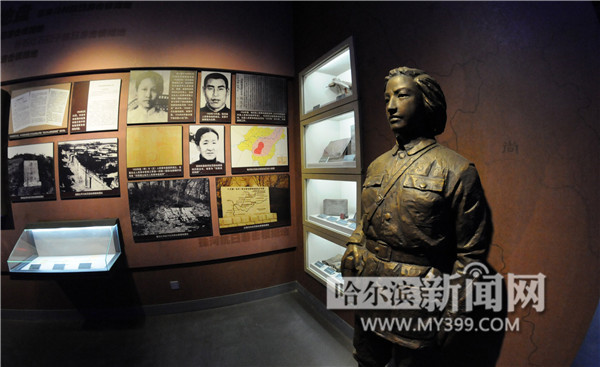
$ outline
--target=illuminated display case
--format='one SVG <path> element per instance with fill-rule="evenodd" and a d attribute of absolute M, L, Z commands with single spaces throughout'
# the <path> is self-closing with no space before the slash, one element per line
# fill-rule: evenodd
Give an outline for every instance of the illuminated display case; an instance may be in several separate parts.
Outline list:
<path fill-rule="evenodd" d="M 360 174 L 361 168 L 361 156 L 358 102 L 352 102 L 338 108 L 308 119 L 302 122 L 301 146 L 302 150 L 302 171 L 308 173 L 337 173 Z"/>
<path fill-rule="evenodd" d="M 336 47 L 299 73 L 300 84 L 301 88 L 300 101 L 300 118 L 304 119 L 334 108 L 357 99 L 356 76 L 354 64 L 354 51 L 352 38 L 350 37 Z"/>
<path fill-rule="evenodd" d="M 119 219 L 104 219 L 102 220 L 89 220 L 58 222 L 44 222 L 27 225 L 23 231 L 8 259 L 9 271 L 15 273 L 66 273 L 89 272 L 108 272 L 121 254 L 121 244 Z"/>
<path fill-rule="evenodd" d="M 340 270 L 341 258 L 345 251 L 345 242 L 339 238 L 320 231 L 316 229 L 305 227 L 304 234 L 304 240 L 306 248 L 305 255 L 305 270 L 319 281 L 325 285 L 335 287 L 336 284 L 344 284 Z"/>
<path fill-rule="evenodd" d="M 360 197 L 362 185 L 362 170 L 359 105 L 353 41 L 351 36 L 321 57 L 299 73 L 300 95 L 301 148 L 305 271 L 325 285 L 335 285 L 343 282 L 340 274 L 336 267 L 342 256 L 349 237 L 357 226 L 356 218 L 360 216 Z"/>
<path fill-rule="evenodd" d="M 359 175 L 303 175 L 304 209 L 304 224 L 320 227 L 321 230 L 332 232 L 333 235 L 339 235 L 346 237 L 350 236 L 356 227 L 356 217 L 360 215 L 360 201 L 359 197 L 361 184 Z"/>

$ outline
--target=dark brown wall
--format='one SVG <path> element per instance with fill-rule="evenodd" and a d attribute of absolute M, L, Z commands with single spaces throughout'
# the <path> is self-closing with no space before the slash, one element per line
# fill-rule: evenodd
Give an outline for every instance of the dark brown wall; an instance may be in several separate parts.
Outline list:
<path fill-rule="evenodd" d="M 62 141 L 112 137 L 119 138 L 121 196 L 113 198 L 61 200 L 12 204 L 15 229 L 2 231 L 2 309 L 69 309 L 77 307 L 82 298 L 72 291 L 78 284 L 63 280 L 15 280 L 8 275 L 7 258 L 26 224 L 42 221 L 106 218 L 120 218 L 127 265 L 117 276 L 118 280 L 128 285 L 108 294 L 130 303 L 123 294 L 131 291 L 139 305 L 150 305 L 194 300 L 263 288 L 293 281 L 297 226 L 299 207 L 292 205 L 292 226 L 274 229 L 219 236 L 217 218 L 213 215 L 213 236 L 181 240 L 133 243 L 129 213 L 126 172 L 126 111 L 129 80 L 129 72 L 98 73 L 106 69 L 178 67 L 258 72 L 292 77 L 293 73 L 292 26 L 291 5 L 274 3 L 258 6 L 244 3 L 174 2 L 132 2 L 117 8 L 103 9 L 73 6 L 73 3 L 38 3 L 2 2 L 3 30 L 2 55 L 15 55 L 31 48 L 37 50 L 35 57 L 5 59 L 2 65 L 3 89 L 9 91 L 35 85 L 86 80 L 118 78 L 122 80 L 119 131 L 84 134 L 52 136 L 9 141 L 10 146 L 48 142 L 56 143 Z M 216 214 L 215 177 L 210 176 L 210 183 L 212 212 Z M 294 124 L 297 118 L 290 91 L 289 108 L 290 124 Z M 101 293 L 108 283 L 99 280 L 87 283 Z M 295 151 L 298 137 L 292 134 L 288 138 L 290 151 Z M 182 289 L 173 292 L 168 285 L 171 280 L 179 280 Z M 290 184 L 291 195 L 296 196 L 297 182 L 293 175 Z M 295 172 L 298 161 L 292 154 L 290 158 L 290 171 Z M 188 144 L 184 144 L 183 156 L 188 156 Z M 51 77 L 62 72 L 75 75 Z M 183 178 L 189 178 L 189 171 L 186 166 Z M 94 295 L 90 294 L 89 304 L 93 306 Z M 42 32 L 32 32 L 42 26 Z"/>
<path fill-rule="evenodd" d="M 592 3 L 380 2 L 310 3 L 294 4 L 295 34 L 294 42 L 296 71 L 300 71 L 349 36 L 354 36 L 361 119 L 361 136 L 365 166 L 394 145 L 394 140 L 386 121 L 383 100 L 384 78 L 390 69 L 405 65 L 424 69 L 440 82 L 448 103 L 448 121 L 446 130 L 437 140 L 461 153 L 476 164 L 492 209 L 495 231 L 490 257 L 491 264 L 503 274 L 546 274 L 545 311 L 539 314 L 528 306 L 508 315 L 511 320 L 520 319 L 521 331 L 506 333 L 499 366 L 544 365 L 569 366 L 584 337 L 599 299 L 600 282 L 597 272 L 599 261 L 599 165 L 600 161 L 599 92 L 599 24 Z M 297 259 L 298 278 L 303 285 L 319 294 L 324 293 L 301 268 L 301 259 Z"/>

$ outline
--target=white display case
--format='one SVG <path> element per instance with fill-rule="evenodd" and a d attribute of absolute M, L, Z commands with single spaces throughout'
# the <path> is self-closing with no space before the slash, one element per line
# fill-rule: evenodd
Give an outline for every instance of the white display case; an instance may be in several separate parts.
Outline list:
<path fill-rule="evenodd" d="M 121 243 L 119 223 L 118 219 L 106 219 L 104 220 L 88 220 L 61 222 L 46 222 L 27 225 L 23 231 L 8 259 L 9 272 L 17 273 L 66 273 L 89 272 L 108 272 L 121 254 Z"/>
<path fill-rule="evenodd" d="M 349 237 L 356 227 L 356 218 L 360 212 L 360 202 L 359 198 L 361 185 L 361 181 L 360 176 L 352 175 L 303 175 L 304 211 L 304 222 L 312 224 L 324 229 L 345 237 Z"/>
<path fill-rule="evenodd" d="M 359 119 L 358 102 L 353 102 L 306 120 L 302 122 L 301 146 L 302 150 L 302 172 L 360 174 L 361 168 L 361 157 Z"/>
<path fill-rule="evenodd" d="M 357 99 L 356 76 L 355 74 L 353 41 L 350 37 L 312 64 L 299 73 L 301 93 L 300 96 L 300 116 L 301 120 L 334 108 L 341 105 Z"/>
<path fill-rule="evenodd" d="M 345 251 L 345 241 L 339 238 L 334 237 L 313 228 L 305 227 L 304 233 L 305 253 L 305 271 L 313 276 L 322 283 L 333 287 L 337 284 L 343 284 L 343 279 L 340 270 L 340 265 L 341 257 Z"/>

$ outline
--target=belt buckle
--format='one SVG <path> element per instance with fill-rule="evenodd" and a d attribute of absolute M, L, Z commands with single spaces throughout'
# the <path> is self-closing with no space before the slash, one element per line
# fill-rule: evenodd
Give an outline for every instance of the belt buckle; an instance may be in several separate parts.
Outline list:
<path fill-rule="evenodd" d="M 377 239 L 376 244 L 374 249 L 377 258 L 383 261 L 391 261 L 392 254 L 392 250 L 390 246 L 386 243 L 384 241 L 378 240 Z"/>

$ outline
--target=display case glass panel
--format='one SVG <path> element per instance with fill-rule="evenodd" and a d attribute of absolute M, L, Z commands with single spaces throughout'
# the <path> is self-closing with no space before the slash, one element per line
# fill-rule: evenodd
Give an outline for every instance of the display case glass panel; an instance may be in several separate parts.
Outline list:
<path fill-rule="evenodd" d="M 321 115 L 314 117 L 303 122 L 302 147 L 302 157 L 303 171 L 318 173 L 347 173 L 360 174 L 361 165 L 360 140 L 358 125 L 358 104 L 354 102 Z"/>
<path fill-rule="evenodd" d="M 356 78 L 353 65 L 353 51 L 352 38 L 349 38 L 300 73 L 301 91 L 301 119 L 314 115 L 356 99 Z"/>
<path fill-rule="evenodd" d="M 304 178 L 304 204 L 305 222 L 311 223 L 327 230 L 346 236 L 350 236 L 356 227 L 356 219 L 360 212 L 359 190 L 360 186 L 360 176 L 342 175 L 306 175 Z"/>
<path fill-rule="evenodd" d="M 121 244 L 119 234 L 119 223 L 117 219 L 95 220 L 64 222 L 48 222 L 28 225 L 23 231 L 8 259 L 9 271 L 19 273 L 55 273 L 96 272 L 109 271 L 121 253 Z"/>
<path fill-rule="evenodd" d="M 329 236 L 316 230 L 309 229 L 305 229 L 304 233 L 305 247 L 305 270 L 325 285 L 329 285 L 335 287 L 336 284 L 343 284 L 343 279 L 340 271 L 341 263 L 341 258 L 345 251 L 345 245 L 344 241 Z"/>

